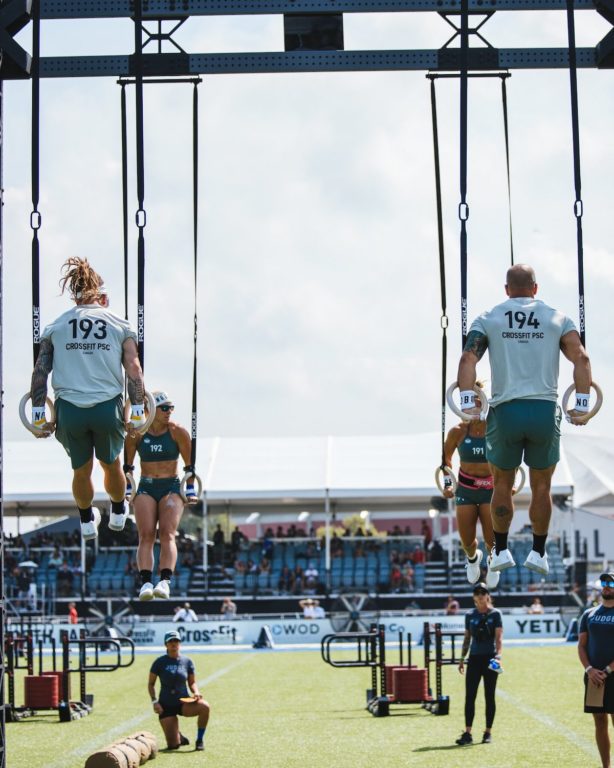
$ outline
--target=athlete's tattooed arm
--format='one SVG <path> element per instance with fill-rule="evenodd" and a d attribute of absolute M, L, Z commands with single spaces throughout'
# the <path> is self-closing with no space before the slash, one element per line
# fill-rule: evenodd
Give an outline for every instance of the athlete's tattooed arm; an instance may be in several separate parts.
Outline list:
<path fill-rule="evenodd" d="M 47 398 L 47 380 L 53 366 L 53 346 L 50 339 L 45 338 L 40 342 L 39 352 L 32 376 L 30 393 L 31 395 L 32 406 L 37 407 L 44 406 Z"/>
<path fill-rule="evenodd" d="M 488 341 L 485 335 L 477 331 L 471 331 L 468 336 L 464 347 L 464 351 L 473 353 L 479 361 L 482 358 L 488 346 Z"/>
<path fill-rule="evenodd" d="M 138 356 L 138 351 L 136 343 L 131 337 L 125 341 L 123 345 L 123 353 L 122 362 L 126 371 L 128 396 L 132 404 L 141 404 L 144 400 L 145 389 L 142 370 Z"/>

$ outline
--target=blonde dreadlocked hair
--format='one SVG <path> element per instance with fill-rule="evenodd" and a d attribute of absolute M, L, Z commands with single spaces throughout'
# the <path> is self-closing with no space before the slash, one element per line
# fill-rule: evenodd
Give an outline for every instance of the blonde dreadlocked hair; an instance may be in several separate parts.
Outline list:
<path fill-rule="evenodd" d="M 90 265 L 87 259 L 81 259 L 77 257 L 69 257 L 61 268 L 65 273 L 59 282 L 62 294 L 68 288 L 74 301 L 86 304 L 92 303 L 98 300 L 103 292 L 104 285 L 101 277 Z"/>

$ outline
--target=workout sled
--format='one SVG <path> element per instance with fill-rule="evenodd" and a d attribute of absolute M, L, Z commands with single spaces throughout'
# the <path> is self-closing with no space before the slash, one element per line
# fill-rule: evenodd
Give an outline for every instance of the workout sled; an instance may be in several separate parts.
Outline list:
<path fill-rule="evenodd" d="M 66 631 L 61 632 L 62 670 L 57 669 L 56 640 L 51 638 L 51 670 L 43 671 L 43 640 L 38 640 L 38 675 L 34 675 L 34 642 L 31 634 L 22 636 L 7 632 L 4 651 L 6 662 L 5 667 L 8 680 L 8 695 L 5 709 L 7 722 L 16 721 L 31 715 L 40 710 L 58 710 L 60 721 L 67 722 L 87 715 L 93 708 L 93 695 L 86 692 L 86 672 L 108 672 L 129 666 L 134 662 L 135 654 L 133 641 L 127 638 L 116 639 L 87 637 L 82 629 L 79 638 L 71 639 Z M 17 669 L 25 670 L 24 687 L 24 706 L 15 706 L 15 673 Z M 71 700 L 71 686 L 70 673 L 79 672 L 80 696 L 78 700 Z M 77 648 L 78 666 L 71 668 L 71 646 Z M 107 657 L 101 657 L 101 653 L 107 651 Z"/>
<path fill-rule="evenodd" d="M 411 664 L 411 634 L 407 632 L 407 664 L 403 665 L 404 631 L 399 631 L 399 665 L 386 665 L 385 625 L 372 624 L 369 631 L 332 634 L 323 637 L 321 643 L 321 655 L 324 662 L 336 668 L 351 667 L 369 667 L 371 671 L 371 688 L 367 689 L 367 710 L 377 717 L 390 715 L 390 705 L 414 703 L 419 704 L 436 716 L 449 714 L 449 697 L 443 695 L 441 667 L 447 664 L 456 664 L 454 637 L 465 634 L 461 632 L 442 632 L 440 624 L 436 624 L 433 631 L 427 621 L 424 626 L 424 645 L 425 657 L 424 668 L 419 668 Z M 335 659 L 332 655 L 334 645 L 354 643 L 355 658 Z M 446 637 L 451 637 L 451 658 L 444 658 L 443 644 Z M 435 697 L 431 688 L 431 663 L 435 663 Z M 431 658 L 433 644 L 435 648 L 435 658 Z"/>

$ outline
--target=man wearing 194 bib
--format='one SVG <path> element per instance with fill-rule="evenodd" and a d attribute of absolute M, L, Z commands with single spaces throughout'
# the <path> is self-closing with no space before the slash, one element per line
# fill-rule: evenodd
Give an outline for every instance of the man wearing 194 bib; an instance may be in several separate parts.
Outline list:
<path fill-rule="evenodd" d="M 461 408 L 469 414 L 476 414 L 474 388 L 477 364 L 488 348 L 492 381 L 492 395 L 487 425 L 486 454 L 495 480 L 491 505 L 495 542 L 490 564 L 490 570 L 499 571 L 516 565 L 506 542 L 513 515 L 512 492 L 516 470 L 524 459 L 530 470 L 531 499 L 529 514 L 533 530 L 533 547 L 525 562 L 526 567 L 545 576 L 549 571 L 545 548 L 552 508 L 550 492 L 552 475 L 559 459 L 560 427 L 561 414 L 557 402 L 560 352 L 572 362 L 576 397 L 575 408 L 568 413 L 572 420 L 589 411 L 591 372 L 589 359 L 571 319 L 534 297 L 538 289 L 533 268 L 519 263 L 508 270 L 505 289 L 509 299 L 479 316 L 472 324 L 459 365 L 458 383 L 461 394 Z"/>
<path fill-rule="evenodd" d="M 126 371 L 128 394 L 133 405 L 129 426 L 139 428 L 144 422 L 144 382 L 136 342 L 136 335 L 128 322 L 108 309 L 108 296 L 101 277 L 91 267 L 86 259 L 70 258 L 63 264 L 64 276 L 60 281 L 61 289 L 69 291 L 76 306 L 61 315 L 44 329 L 31 383 L 32 423 L 41 430 L 37 437 L 49 437 L 55 428 L 57 438 L 70 456 L 73 473 L 72 491 L 80 514 L 82 535 L 85 540 L 96 538 L 100 512 L 92 506 L 94 491 L 92 481 L 94 453 L 103 468 L 105 488 L 111 499 L 110 529 L 121 532 L 125 523 L 125 479 L 119 457 L 122 450 L 125 431 L 123 411 L 124 376 L 122 366 Z M 57 425 L 47 424 L 45 413 L 48 374 L 52 372 Z"/>

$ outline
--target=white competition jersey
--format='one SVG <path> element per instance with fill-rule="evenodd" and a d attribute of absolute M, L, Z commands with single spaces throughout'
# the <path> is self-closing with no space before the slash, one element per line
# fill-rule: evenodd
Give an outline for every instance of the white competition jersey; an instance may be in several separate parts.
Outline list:
<path fill-rule="evenodd" d="M 576 329 L 571 319 L 540 301 L 530 297 L 511 298 L 479 316 L 472 324 L 470 330 L 484 334 L 487 338 L 491 371 L 492 389 L 491 406 L 515 399 L 535 399 L 556 401 L 558 384 L 561 337 Z"/>
<path fill-rule="evenodd" d="M 124 392 L 124 377 L 122 363 L 124 341 L 129 338 L 136 339 L 136 335 L 127 321 L 98 304 L 76 305 L 61 315 L 44 329 L 41 339 L 49 338 L 53 346 L 52 385 L 56 398 L 61 398 L 81 407 L 90 407 L 113 398 Z"/>

